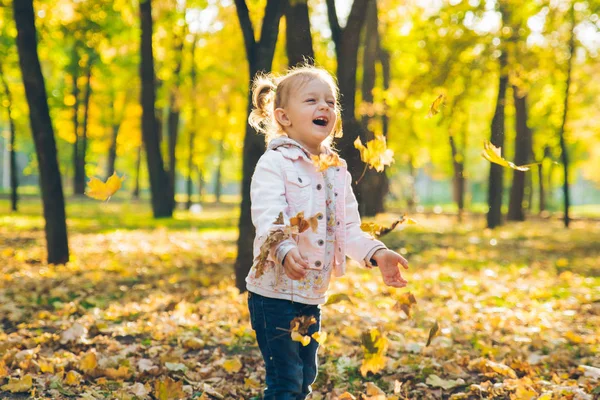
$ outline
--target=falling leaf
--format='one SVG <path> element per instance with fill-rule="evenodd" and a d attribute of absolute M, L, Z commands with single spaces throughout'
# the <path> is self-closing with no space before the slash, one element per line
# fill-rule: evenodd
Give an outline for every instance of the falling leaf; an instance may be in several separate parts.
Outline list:
<path fill-rule="evenodd" d="M 376 135 L 374 139 L 367 142 L 365 147 L 362 143 L 360 137 L 355 140 L 354 145 L 360 152 L 361 160 L 370 168 L 374 168 L 377 172 L 382 172 L 385 166 L 389 166 L 394 161 L 393 157 L 394 153 L 391 149 L 387 149 L 386 140 L 383 135 Z"/>
<path fill-rule="evenodd" d="M 395 221 L 388 227 L 372 222 L 365 222 L 361 224 L 360 229 L 370 234 L 375 238 L 379 238 L 389 233 L 395 229 L 397 225 L 405 223 L 410 225 L 418 223 L 414 219 L 406 217 L 404 214 L 402 217 Z"/>
<path fill-rule="evenodd" d="M 506 167 L 521 171 L 528 171 L 530 166 L 536 164 L 530 164 L 518 166 L 511 162 L 504 159 L 501 155 L 501 147 L 496 147 L 490 142 L 486 140 L 484 143 L 484 148 L 481 153 L 484 158 L 493 163 Z"/>
<path fill-rule="evenodd" d="M 304 212 L 300 212 L 294 217 L 290 218 L 290 225 L 293 227 L 298 227 L 298 233 L 302 233 L 310 227 L 314 233 L 316 232 L 318 227 L 318 219 L 316 215 L 307 219 L 304 218 Z"/>
<path fill-rule="evenodd" d="M 303 346 L 307 346 L 310 342 L 311 341 L 311 337 L 310 336 L 306 336 L 301 334 L 296 331 L 292 331 L 294 332 L 291 332 L 291 338 L 294 342 L 295 341 L 302 343 Z"/>
<path fill-rule="evenodd" d="M 182 398 L 186 398 L 186 394 L 183 391 L 183 383 L 180 381 L 175 381 L 169 377 L 163 378 L 165 379 L 155 381 L 154 389 L 155 389 L 154 393 L 155 397 L 159 400 L 173 400 Z"/>
<path fill-rule="evenodd" d="M 98 200 L 107 200 L 117 191 L 121 188 L 122 183 L 125 179 L 125 176 L 121 177 L 118 176 L 115 171 L 112 176 L 108 178 L 106 182 L 103 182 L 99 179 L 95 177 L 89 177 L 90 179 L 87 184 L 88 186 L 87 190 L 85 193 L 87 196 Z"/>
<path fill-rule="evenodd" d="M 445 101 L 445 96 L 444 94 L 440 94 L 433 102 L 430 107 L 429 111 L 426 118 L 430 118 L 437 114 L 441 111 L 441 107 L 444 105 Z"/>
<path fill-rule="evenodd" d="M 368 372 L 377 373 L 385 367 L 386 360 L 385 355 L 388 345 L 388 341 L 377 328 L 373 328 L 362 334 L 362 346 L 364 353 L 364 358 L 360 370 L 362 376 L 365 378 Z"/>
<path fill-rule="evenodd" d="M 434 324 L 431 329 L 430 328 L 429 335 L 427 340 L 426 347 L 427 347 L 430 345 L 431 341 L 435 336 L 439 330 L 439 325 L 437 319 Z"/>
<path fill-rule="evenodd" d="M 316 341 L 320 344 L 322 345 L 326 341 L 327 335 L 327 333 L 325 332 L 315 332 L 310 336 Z"/>
<path fill-rule="evenodd" d="M 425 383 L 430 386 L 439 387 L 446 390 L 451 389 L 457 386 L 464 385 L 465 381 L 460 378 L 456 380 L 445 380 L 434 374 L 430 374 L 427 378 Z"/>
<path fill-rule="evenodd" d="M 416 304 L 416 299 L 414 295 L 410 292 L 405 292 L 400 295 L 397 302 L 394 307 L 395 310 L 400 310 L 405 313 L 407 317 L 410 317 L 410 312 L 413 305 Z"/>
<path fill-rule="evenodd" d="M 242 367 L 242 364 L 239 358 L 231 358 L 233 359 L 226 360 L 223 364 L 223 368 L 229 373 L 236 373 L 240 371 Z"/>
<path fill-rule="evenodd" d="M 348 301 L 349 303 L 353 304 L 352 300 L 351 299 L 347 294 L 343 293 L 337 293 L 328 297 L 328 299 L 325 305 L 330 305 L 338 303 L 344 301 Z"/>
<path fill-rule="evenodd" d="M 1 387 L 2 390 L 9 391 L 13 393 L 20 393 L 29 391 L 33 385 L 33 381 L 32 376 L 28 374 L 21 379 L 17 379 L 9 378 L 9 382 Z"/>
<path fill-rule="evenodd" d="M 343 164 L 338 154 L 334 152 L 328 154 L 322 153 L 318 156 L 315 155 L 311 155 L 311 159 L 313 163 L 320 173 L 326 170 L 330 167 L 335 167 L 343 165 Z"/>

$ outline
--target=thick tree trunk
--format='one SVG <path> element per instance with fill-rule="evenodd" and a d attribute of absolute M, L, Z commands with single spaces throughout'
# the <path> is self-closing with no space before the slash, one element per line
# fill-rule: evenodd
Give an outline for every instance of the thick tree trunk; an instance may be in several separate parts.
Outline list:
<path fill-rule="evenodd" d="M 492 121 L 491 128 L 491 143 L 497 147 L 504 147 L 504 142 L 505 104 L 506 90 L 508 82 L 508 77 L 506 69 L 507 65 L 507 52 L 503 50 L 499 60 L 499 87 L 495 111 Z M 494 163 L 490 163 L 490 171 L 488 185 L 488 202 L 489 210 L 487 214 L 487 226 L 492 229 L 502 224 L 502 205 L 503 183 L 503 167 Z"/>
<path fill-rule="evenodd" d="M 314 54 L 309 16 L 309 10 L 307 0 L 286 0 L 285 12 L 286 26 L 286 48 L 288 59 L 288 65 L 291 67 L 306 63 L 314 65 Z"/>
<path fill-rule="evenodd" d="M 10 194 L 11 202 L 11 211 L 18 211 L 18 185 L 16 161 L 15 140 L 16 131 L 12 111 L 13 105 L 11 92 L 3 72 L 1 60 L 0 61 L 0 82 L 6 97 L 6 109 L 10 132 L 8 150 L 9 154 L 10 184 L 11 196 Z"/>
<path fill-rule="evenodd" d="M 83 102 L 83 119 L 81 129 L 82 129 L 81 140 L 81 144 L 79 148 L 79 156 L 77 159 L 78 162 L 76 166 L 74 194 L 83 195 L 85 191 L 85 170 L 87 146 L 87 133 L 89 113 L 89 105 L 91 94 L 91 84 L 92 62 L 92 58 L 90 58 L 86 70 L 86 85 Z"/>
<path fill-rule="evenodd" d="M 154 64 L 152 45 L 152 15 L 151 0 L 140 1 L 141 37 L 141 59 L 140 72 L 142 84 L 141 96 L 142 112 L 142 134 L 145 147 L 151 191 L 153 214 L 155 218 L 171 217 L 173 210 L 173 199 L 170 190 L 164 190 L 169 187 L 169 178 L 164 168 L 163 159 L 160 152 L 159 134 L 155 112 L 155 97 L 156 99 Z"/>
<path fill-rule="evenodd" d="M 35 144 L 38 163 L 44 213 L 48 258 L 48 264 L 62 264 L 68 262 L 69 256 L 65 208 L 60 171 L 58 166 L 55 140 L 52 124 L 49 113 L 44 80 L 37 52 L 37 34 L 35 26 L 35 15 L 32 0 L 13 1 L 13 9 L 17 32 L 17 45 L 20 66 L 30 113 L 30 124 Z"/>
<path fill-rule="evenodd" d="M 245 0 L 235 0 L 237 13 L 244 39 L 247 58 L 249 63 L 248 100 L 247 114 L 248 116 L 252 108 L 251 99 L 251 92 L 252 80 L 258 72 L 267 72 L 271 71 L 275 47 L 279 31 L 279 23 L 283 13 L 283 2 L 276 0 L 267 0 L 261 31 L 260 39 L 257 43 L 254 37 L 254 31 Z M 244 139 L 243 158 L 242 199 L 239 225 L 238 252 L 235 264 L 236 278 L 236 286 L 241 292 L 246 290 L 245 279 L 253 263 L 253 242 L 255 234 L 255 229 L 251 221 L 250 208 L 250 184 L 252 175 L 257 162 L 264 151 L 264 141 L 248 123 Z"/>
<path fill-rule="evenodd" d="M 526 95 L 519 96 L 519 88 L 513 85 L 513 95 L 516 114 L 515 119 L 516 126 L 515 151 L 514 164 L 519 165 L 528 164 L 530 155 L 532 151 L 532 135 L 527 123 L 528 116 L 526 103 L 527 99 Z M 525 214 L 523 206 L 523 202 L 525 193 L 525 172 L 516 170 L 513 170 L 513 180 L 510 192 L 510 198 L 507 219 L 513 221 L 525 221 Z"/>
<path fill-rule="evenodd" d="M 174 69 L 175 82 L 171 89 L 169 102 L 168 125 L 168 134 L 169 172 L 169 185 L 170 195 L 174 205 L 175 203 L 176 165 L 176 149 L 179 131 L 180 109 L 179 89 L 180 81 L 180 74 L 182 66 L 183 52 L 185 33 L 180 36 L 182 37 L 177 37 L 176 56 L 177 60 L 175 70 Z"/>
<path fill-rule="evenodd" d="M 107 165 L 105 175 L 107 180 L 114 172 L 115 168 L 117 152 L 117 140 L 120 127 L 120 123 L 111 125 L 111 140 L 108 155 Z"/>
<path fill-rule="evenodd" d="M 571 28 L 568 47 L 569 53 L 567 65 L 563 112 L 563 116 L 559 132 L 559 136 L 561 152 L 561 158 L 563 166 L 564 181 L 563 186 L 564 215 L 563 219 L 565 228 L 568 228 L 570 223 L 569 211 L 570 207 L 569 169 L 569 162 L 568 151 L 565 139 L 565 128 L 567 121 L 569 101 L 569 91 L 572 77 L 573 59 L 575 56 L 575 38 L 574 29 L 576 25 L 575 16 L 574 4 L 572 4 L 570 10 Z"/>
<path fill-rule="evenodd" d="M 452 133 L 449 137 L 449 141 L 451 149 L 453 168 L 453 198 L 457 205 L 458 213 L 458 221 L 462 223 L 462 218 L 464 210 L 465 177 L 464 176 L 464 164 L 462 154 L 459 153 Z"/>
<path fill-rule="evenodd" d="M 362 29 L 366 19 L 367 7 L 370 0 L 354 0 L 345 28 L 340 27 L 336 9 L 335 0 L 326 0 L 329 20 L 333 41 L 335 45 L 337 60 L 337 76 L 341 97 L 342 117 L 344 134 L 337 144 L 341 155 L 347 162 L 348 168 L 353 177 L 353 182 L 357 181 L 364 168 L 359 153 L 354 147 L 354 141 L 358 135 L 364 143 L 367 139 L 362 131 L 362 125 L 356 120 L 355 112 L 356 73 L 360 38 Z M 354 183 L 355 194 L 360 205 L 362 201 L 362 193 L 359 187 Z"/>
<path fill-rule="evenodd" d="M 379 43 L 377 5 L 376 1 L 370 1 L 367 8 L 365 40 L 363 59 L 362 100 L 370 109 L 374 102 L 373 90 L 375 86 L 376 74 L 376 62 L 378 58 Z M 373 216 L 384 211 L 384 205 L 385 195 L 383 187 L 387 185 L 387 177 L 385 172 L 379 172 L 369 168 L 365 173 L 365 175 L 359 184 L 361 192 L 370 194 L 363 196 L 359 210 L 362 216 Z M 374 139 L 374 133 L 369 130 L 369 122 L 375 117 L 368 114 L 362 115 L 362 127 L 365 133 L 366 140 L 370 140 Z"/>

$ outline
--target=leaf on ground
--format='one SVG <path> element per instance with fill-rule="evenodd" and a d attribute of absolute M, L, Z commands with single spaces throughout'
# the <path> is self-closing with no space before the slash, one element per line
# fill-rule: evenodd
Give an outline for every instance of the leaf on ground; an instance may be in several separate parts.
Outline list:
<path fill-rule="evenodd" d="M 426 345 L 427 348 L 430 344 L 432 339 L 435 337 L 439 330 L 439 325 L 437 319 L 434 324 L 430 329 Z"/>
<path fill-rule="evenodd" d="M 517 378 L 515 371 L 511 368 L 504 364 L 495 362 L 484 358 L 478 358 L 471 361 L 468 365 L 468 370 L 473 370 L 484 373 L 496 373 L 513 379 Z"/>
<path fill-rule="evenodd" d="M 72 341 L 76 341 L 80 340 L 83 336 L 87 334 L 87 329 L 82 325 L 76 322 L 68 329 L 61 333 L 61 339 L 60 341 L 62 345 Z"/>
<path fill-rule="evenodd" d="M 346 391 L 347 392 L 342 393 L 341 395 L 337 397 L 337 400 L 356 400 L 356 397 L 354 396 L 350 393 Z"/>
<path fill-rule="evenodd" d="M 13 393 L 20 393 L 29 391 L 33 385 L 33 381 L 32 376 L 28 374 L 24 377 L 20 379 L 9 378 L 9 382 L 1 387 L 2 390 L 9 391 Z"/>
<path fill-rule="evenodd" d="M 430 374 L 427 378 L 425 383 L 430 386 L 439 387 L 446 390 L 451 389 L 457 386 L 464 385 L 465 381 L 461 378 L 454 380 L 445 380 L 434 374 Z"/>
<path fill-rule="evenodd" d="M 371 397 L 369 397 L 369 400 L 379 400 L 380 398 L 379 396 L 384 396 L 380 399 L 382 400 L 386 400 L 385 393 L 385 392 L 372 382 L 366 382 L 365 387 L 366 385 L 366 394 Z"/>
<path fill-rule="evenodd" d="M 112 176 L 108 178 L 106 182 L 103 182 L 99 179 L 95 177 L 89 177 L 90 179 L 87 184 L 88 185 L 87 189 L 85 193 L 88 197 L 99 200 L 107 200 L 118 191 L 121 187 L 122 183 L 125 179 L 125 176 L 119 177 L 115 171 Z"/>
<path fill-rule="evenodd" d="M 229 359 L 224 362 L 223 363 L 223 368 L 229 373 L 235 373 L 239 372 L 242 368 L 242 363 L 239 358 L 235 358 Z"/>
<path fill-rule="evenodd" d="M 131 377 L 131 372 L 128 367 L 122 365 L 118 369 L 112 368 L 108 368 L 103 371 L 103 374 L 107 377 L 114 380 L 122 380 L 127 379 Z"/>
<path fill-rule="evenodd" d="M 534 164 L 530 164 L 526 165 L 518 166 L 511 162 L 504 159 L 501 155 L 501 147 L 496 147 L 490 142 L 486 140 L 484 143 L 484 148 L 481 153 L 484 158 L 489 161 L 496 164 L 506 167 L 521 171 L 527 171 L 530 169 L 530 165 L 536 165 Z"/>
<path fill-rule="evenodd" d="M 261 385 L 259 381 L 253 378 L 245 378 L 244 381 L 244 387 L 248 389 L 260 389 L 261 387 Z"/>
<path fill-rule="evenodd" d="M 97 367 L 97 358 L 96 353 L 95 353 L 91 351 L 84 355 L 80 361 L 80 369 L 85 372 L 89 372 L 93 370 Z"/>
<path fill-rule="evenodd" d="M 82 379 L 82 376 L 77 372 L 73 370 L 71 370 L 66 374 L 65 381 L 66 384 L 72 386 L 78 386 Z"/>
<path fill-rule="evenodd" d="M 370 330 L 362 334 L 362 346 L 364 354 L 364 358 L 360 370 L 362 376 L 365 378 L 368 372 L 377 373 L 385 367 L 386 360 L 385 355 L 388 345 L 388 341 L 377 328 L 371 328 Z"/>
<path fill-rule="evenodd" d="M 55 371 L 54 364 L 45 360 L 41 359 L 37 361 L 37 363 L 42 373 L 52 373 L 52 375 Z M 0 371 L 0 378 L 1 376 L 2 375 Z"/>
<path fill-rule="evenodd" d="M 166 377 L 162 379 L 155 381 L 154 389 L 154 393 L 155 397 L 159 400 L 173 400 L 187 397 L 183 391 L 183 383 L 180 381 L 175 381 L 169 377 Z"/>
<path fill-rule="evenodd" d="M 166 369 L 172 372 L 176 372 L 178 371 L 185 372 L 189 369 L 188 368 L 185 364 L 179 363 L 166 362 L 165 365 Z"/>
<path fill-rule="evenodd" d="M 158 371 L 158 366 L 154 365 L 151 359 L 139 359 L 137 363 L 137 367 L 139 371 L 143 373 L 143 372 Z"/>
<path fill-rule="evenodd" d="M 140 382 L 137 382 L 128 388 L 129 392 L 139 398 L 144 398 L 149 394 L 151 390 L 146 386 Z"/>

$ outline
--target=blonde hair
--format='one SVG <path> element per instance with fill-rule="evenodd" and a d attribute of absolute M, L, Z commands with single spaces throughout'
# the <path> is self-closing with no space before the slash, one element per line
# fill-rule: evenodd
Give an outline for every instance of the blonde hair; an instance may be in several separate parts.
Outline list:
<path fill-rule="evenodd" d="M 248 122 L 256 131 L 265 135 L 265 140 L 267 144 L 274 138 L 285 135 L 284 129 L 276 120 L 274 116 L 274 110 L 285 106 L 292 92 L 314 79 L 319 79 L 328 84 L 331 88 L 335 98 L 337 121 L 332 133 L 323 143 L 329 147 L 334 137 L 338 138 L 342 136 L 341 109 L 339 102 L 339 90 L 336 82 L 332 75 L 324 69 L 307 64 L 289 69 L 285 75 L 279 76 L 272 74 L 258 74 L 253 81 L 252 94 L 253 109 L 249 115 Z"/>

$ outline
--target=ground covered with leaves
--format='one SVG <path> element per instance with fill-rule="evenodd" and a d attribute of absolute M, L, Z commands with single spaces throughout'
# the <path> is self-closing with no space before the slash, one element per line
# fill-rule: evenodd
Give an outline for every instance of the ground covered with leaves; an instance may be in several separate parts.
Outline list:
<path fill-rule="evenodd" d="M 154 222 L 147 206 L 125 203 L 99 203 L 83 200 L 68 209 L 72 261 L 63 266 L 46 265 L 42 219 L 37 204 L 24 204 L 22 212 L 0 217 L 0 398 L 76 399 L 259 399 L 264 385 L 264 368 L 249 322 L 246 296 L 234 288 L 236 208 L 207 208 L 199 214 L 177 212 L 173 220 Z M 458 223 L 454 217 L 414 215 L 419 224 L 403 226 L 384 238 L 389 247 L 407 256 L 411 266 L 405 275 L 410 285 L 404 290 L 385 288 L 377 271 L 366 271 L 351 263 L 348 275 L 332 283 L 330 304 L 323 306 L 323 330 L 328 336 L 319 351 L 320 369 L 312 399 L 599 399 L 600 395 L 600 223 L 592 221 L 575 222 L 569 231 L 550 220 L 505 225 L 494 231 L 485 230 L 481 217 Z M 379 215 L 378 222 L 387 223 L 398 215 Z M 433 325 L 440 327 L 431 339 Z"/>

